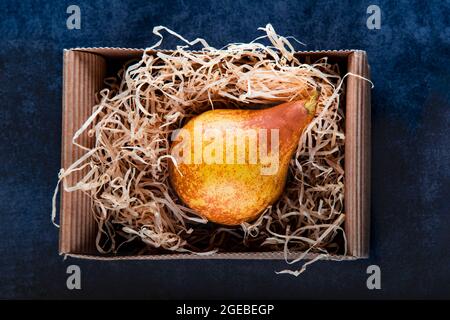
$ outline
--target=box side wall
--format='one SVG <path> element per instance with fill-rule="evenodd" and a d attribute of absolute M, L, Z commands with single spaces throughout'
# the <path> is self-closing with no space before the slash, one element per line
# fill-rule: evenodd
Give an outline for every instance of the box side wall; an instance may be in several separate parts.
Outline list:
<path fill-rule="evenodd" d="M 347 244 L 348 254 L 357 257 L 368 257 L 369 253 L 369 230 L 370 208 L 370 95 L 370 85 L 368 81 L 349 74 L 347 79 L 346 114 L 346 131 L 345 154 L 345 196 L 346 218 L 345 227 L 347 238 Z M 348 61 L 348 72 L 357 75 L 367 78 L 369 77 L 367 56 L 365 52 L 358 51 L 351 54 Z"/>
<path fill-rule="evenodd" d="M 130 48 L 110 47 L 78 47 L 67 50 L 74 51 L 92 53 L 104 56 L 106 58 L 118 59 L 125 58 L 127 59 L 132 58 L 136 58 L 140 56 L 145 52 L 150 55 L 160 52 L 169 54 L 173 52 L 172 50 L 158 49 Z M 327 57 L 325 56 L 340 57 L 347 58 L 351 53 L 360 51 L 361 50 L 347 49 L 342 50 L 327 50 L 305 51 L 299 51 L 294 54 L 297 55 L 307 55 L 316 58 Z M 197 52 L 199 51 L 186 50 L 189 52 Z"/>
<path fill-rule="evenodd" d="M 112 261 L 148 260 L 225 260 L 285 260 L 284 252 L 241 252 L 237 253 L 231 252 L 229 253 L 217 253 L 210 255 L 198 255 L 186 253 L 172 254 L 145 255 L 123 256 L 76 254 L 69 254 L 67 255 L 74 258 L 91 260 Z M 337 255 L 330 255 L 328 256 L 323 256 L 319 259 L 323 260 L 344 261 L 349 261 L 358 259 L 357 257 Z M 301 260 L 311 260 L 317 258 L 319 254 L 313 253 L 307 253 Z M 287 257 L 289 261 L 291 261 L 298 258 L 302 253 L 290 253 Z M 286 266 L 280 266 L 280 269 L 286 268 Z"/>
<path fill-rule="evenodd" d="M 372 153 L 371 134 L 372 130 L 371 111 L 371 91 L 372 89 L 370 85 L 366 83 L 365 109 L 364 113 L 365 117 L 364 138 L 365 138 L 364 143 L 366 145 L 364 158 L 365 160 L 365 170 L 364 172 L 367 183 L 365 183 L 364 188 L 364 193 L 366 198 L 365 207 L 364 205 L 365 214 L 363 214 L 364 224 L 364 229 L 361 231 L 366 235 L 363 239 L 362 247 L 364 248 L 364 252 L 360 255 L 365 258 L 370 257 L 371 217 L 371 165 Z M 368 58 L 366 54 L 365 59 L 365 71 L 368 79 L 371 79 L 370 67 L 368 62 Z"/>
<path fill-rule="evenodd" d="M 76 132 L 89 117 L 95 104 L 96 93 L 103 87 L 106 65 L 105 59 L 96 54 L 73 51 L 64 51 L 63 74 L 63 107 L 62 130 L 62 168 L 67 169 L 87 151 L 72 144 L 72 138 Z M 60 223 L 60 253 L 82 253 L 93 252 L 95 248 L 96 225 L 91 213 L 90 199 L 80 191 L 70 192 L 64 192 L 64 186 L 61 186 Z M 71 186 L 81 179 L 86 170 L 81 170 L 73 173 L 65 179 L 65 185 Z M 85 132 L 75 141 L 80 145 L 89 147 L 93 146 L 93 140 Z"/>

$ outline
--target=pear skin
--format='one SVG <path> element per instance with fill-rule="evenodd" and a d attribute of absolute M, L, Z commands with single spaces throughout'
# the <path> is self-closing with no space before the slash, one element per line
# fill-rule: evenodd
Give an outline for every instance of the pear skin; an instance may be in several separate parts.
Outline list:
<path fill-rule="evenodd" d="M 187 122 L 178 135 L 174 137 L 171 152 L 176 162 L 171 164 L 169 169 L 171 184 L 182 201 L 201 216 L 213 222 L 225 225 L 237 225 L 257 218 L 265 209 L 279 198 L 283 191 L 287 176 L 289 164 L 304 129 L 313 119 L 317 100 L 317 92 L 309 99 L 284 103 L 267 109 L 257 110 L 218 109 L 205 112 Z"/>

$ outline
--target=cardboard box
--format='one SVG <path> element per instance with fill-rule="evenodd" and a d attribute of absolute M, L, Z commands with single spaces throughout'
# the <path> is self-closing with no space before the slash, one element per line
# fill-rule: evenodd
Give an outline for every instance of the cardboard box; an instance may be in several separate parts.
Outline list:
<path fill-rule="evenodd" d="M 345 111 L 345 128 L 346 132 L 345 153 L 345 208 L 346 218 L 344 227 L 347 238 L 347 256 L 333 256 L 337 259 L 348 260 L 369 257 L 370 179 L 370 83 L 357 77 L 348 76 L 346 80 Z M 62 138 L 62 167 L 66 168 L 81 156 L 85 152 L 71 143 L 73 135 L 89 116 L 95 103 L 95 94 L 104 87 L 103 81 L 106 75 L 126 61 L 134 58 L 139 59 L 142 54 L 143 49 L 107 48 L 77 48 L 64 51 Z M 96 259 L 137 259 L 152 260 L 175 259 L 284 259 L 284 252 L 271 252 L 219 253 L 209 256 L 199 256 L 186 253 L 133 256 L 106 256 L 98 253 L 95 246 L 96 230 L 96 223 L 90 212 L 90 199 L 80 192 L 61 192 L 60 238 L 59 253 L 79 258 Z M 357 50 L 298 52 L 299 57 L 312 62 L 322 57 L 328 57 L 329 62 L 338 63 L 342 74 L 348 72 L 369 78 L 369 68 L 366 52 Z M 84 145 L 93 145 L 93 139 L 84 134 L 78 140 Z M 81 177 L 81 173 L 74 172 L 68 179 L 67 183 L 72 184 Z M 313 258 L 316 254 L 310 254 L 306 258 Z"/>

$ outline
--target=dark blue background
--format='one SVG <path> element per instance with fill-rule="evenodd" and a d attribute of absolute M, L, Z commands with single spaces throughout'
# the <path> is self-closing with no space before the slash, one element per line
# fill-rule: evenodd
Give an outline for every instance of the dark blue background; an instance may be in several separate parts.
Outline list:
<path fill-rule="evenodd" d="M 450 136 L 450 3 L 442 1 L 261 1 L 156 1 L 28 1 L 0 1 L 0 125 L 0 298 L 137 298 L 450 298 Z M 62 58 L 62 48 L 84 46 L 146 47 L 158 39 L 151 33 L 154 25 L 165 25 L 191 39 L 200 36 L 219 48 L 227 43 L 249 41 L 261 34 L 256 28 L 272 22 L 278 33 L 295 36 L 308 45 L 305 50 L 355 48 L 367 50 L 375 85 L 372 102 L 372 242 L 370 259 L 354 262 L 317 262 L 300 278 L 273 274 L 284 266 L 284 262 L 256 261 L 93 262 L 70 259 L 65 261 L 57 254 L 58 232 L 50 223 L 51 199 L 60 163 Z M 66 290 L 66 267 L 74 262 L 82 268 L 82 291 Z M 382 273 L 382 290 L 372 291 L 366 289 L 366 267 L 371 264 L 380 265 Z M 75 3 L 81 7 L 82 30 L 67 30 L 66 25 L 66 7 Z M 366 9 L 371 4 L 380 5 L 382 12 L 381 30 L 368 30 Z M 170 38 L 164 44 L 171 49 L 177 42 Z"/>

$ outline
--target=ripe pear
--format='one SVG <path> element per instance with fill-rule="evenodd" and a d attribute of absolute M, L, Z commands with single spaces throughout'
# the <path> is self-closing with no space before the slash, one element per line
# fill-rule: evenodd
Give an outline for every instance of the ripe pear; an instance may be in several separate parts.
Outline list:
<path fill-rule="evenodd" d="M 169 169 L 171 184 L 182 201 L 199 215 L 213 222 L 226 225 L 237 225 L 257 218 L 267 207 L 275 202 L 283 192 L 287 176 L 289 164 L 304 129 L 314 117 L 318 92 L 314 92 L 308 99 L 284 103 L 270 108 L 257 110 L 225 109 L 218 109 L 205 112 L 188 121 L 185 126 L 174 135 L 171 150 L 173 158 Z"/>

